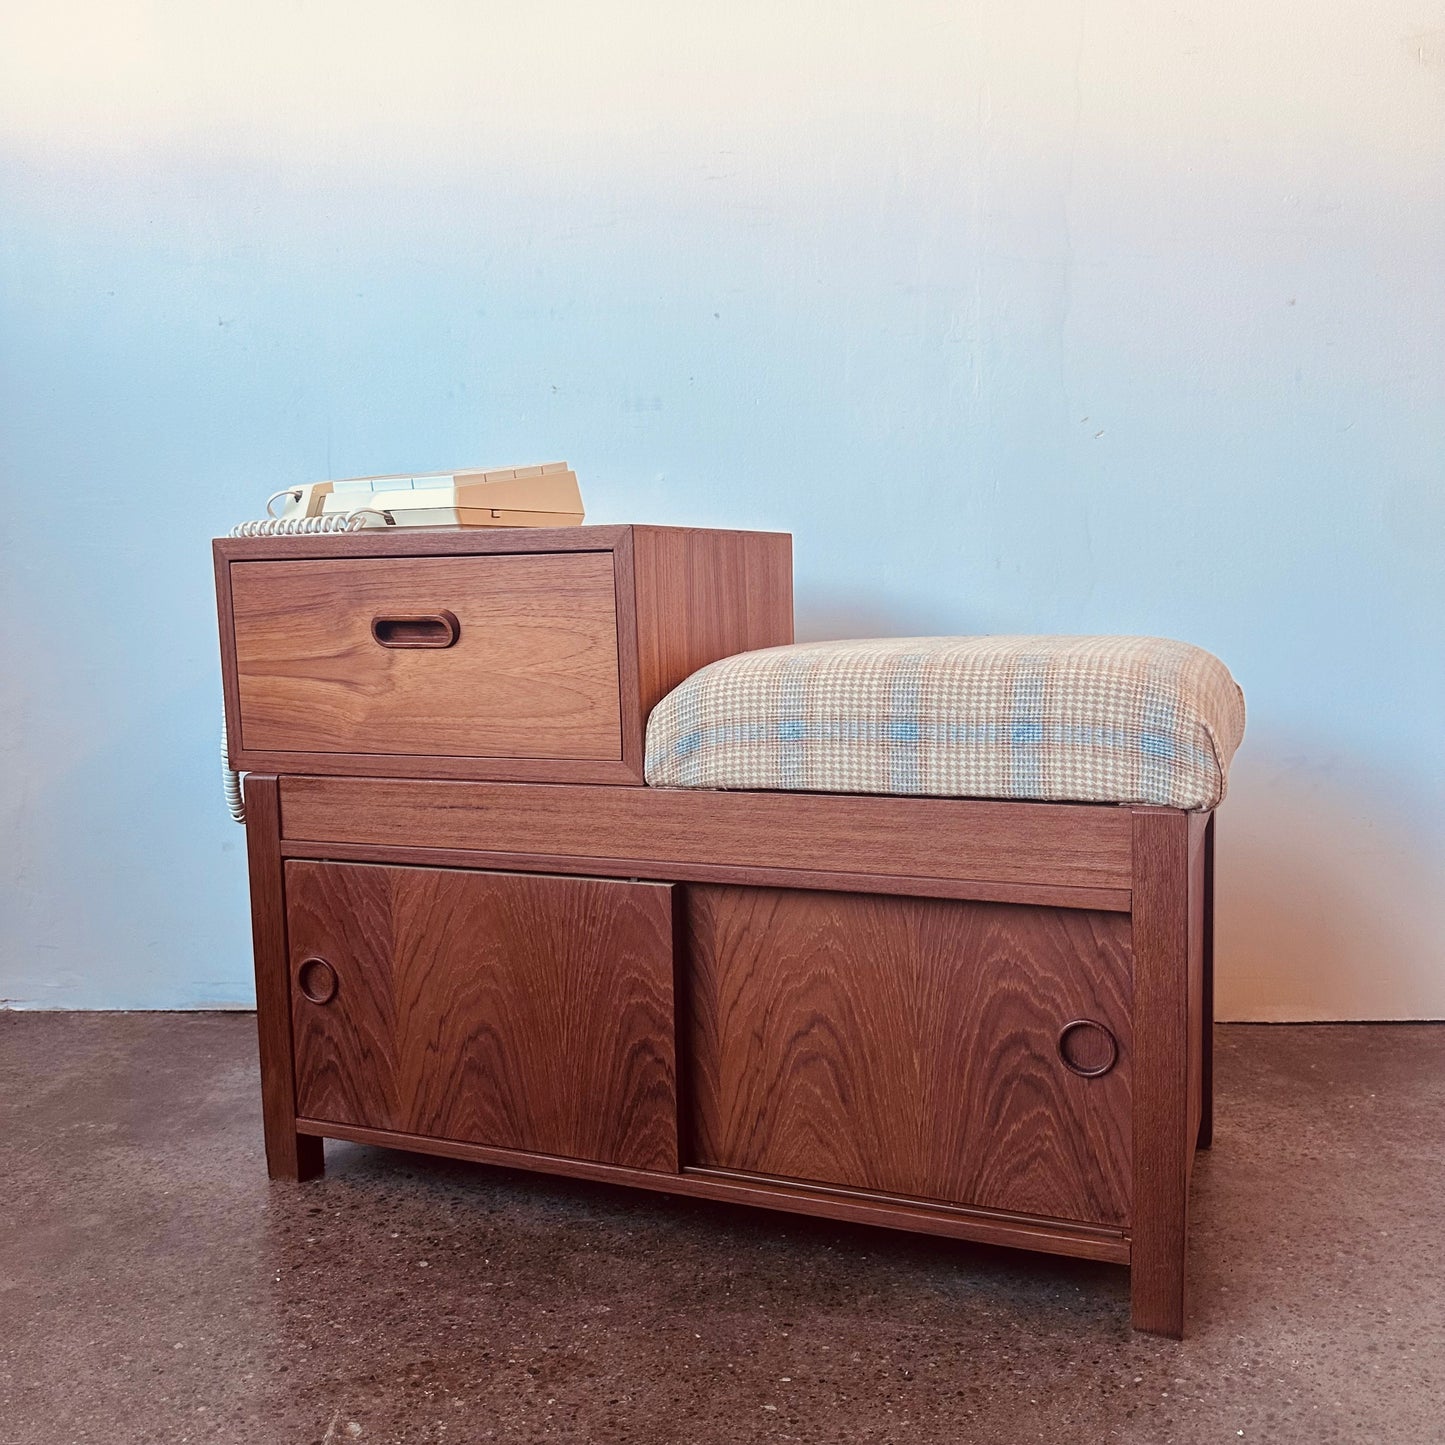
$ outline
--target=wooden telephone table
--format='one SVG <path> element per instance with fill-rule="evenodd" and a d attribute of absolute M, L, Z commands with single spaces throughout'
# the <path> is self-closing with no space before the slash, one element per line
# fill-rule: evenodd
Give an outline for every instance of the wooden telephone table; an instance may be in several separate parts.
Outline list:
<path fill-rule="evenodd" d="M 806 793 L 686 791 L 643 786 L 642 751 L 647 714 L 671 688 L 711 660 L 792 641 L 791 538 L 776 534 L 621 526 L 538 530 L 366 531 L 342 536 L 226 539 L 214 543 L 231 758 L 245 778 L 266 1151 L 273 1179 L 319 1175 L 329 1137 L 1129 1265 L 1136 1328 L 1182 1334 L 1187 1198 L 1192 1156 L 1210 1137 L 1212 814 L 1158 808 Z"/>

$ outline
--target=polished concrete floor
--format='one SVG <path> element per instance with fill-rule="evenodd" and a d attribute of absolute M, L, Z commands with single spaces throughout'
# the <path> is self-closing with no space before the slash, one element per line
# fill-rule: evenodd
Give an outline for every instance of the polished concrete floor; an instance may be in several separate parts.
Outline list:
<path fill-rule="evenodd" d="M 9 1015 L 0 1013 L 0 1434 L 3 1445 L 158 1442 L 664 1442 L 682 1445 L 1082 1442 L 1438 1445 L 1445 1429 L 1445 1026 L 1221 1027 L 1217 1145 L 1194 1175 L 1191 1338 L 1179 1344 L 1130 1332 L 1124 1270 L 330 1144 L 326 1180 L 304 1186 L 268 1185 L 262 1165 L 252 1017 L 245 1015 Z"/>

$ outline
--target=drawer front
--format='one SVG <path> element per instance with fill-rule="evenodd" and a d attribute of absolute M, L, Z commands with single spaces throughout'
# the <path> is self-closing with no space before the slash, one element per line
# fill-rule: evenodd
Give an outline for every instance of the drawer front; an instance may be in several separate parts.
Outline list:
<path fill-rule="evenodd" d="M 230 566 L 241 745 L 246 752 L 391 755 L 454 758 L 617 760 L 622 757 L 615 580 L 611 552 L 591 553 L 235 562 Z"/>
<path fill-rule="evenodd" d="M 677 1171 L 671 886 L 588 879 L 292 861 L 285 868 L 297 1114 L 304 1118 L 665 1172 Z"/>
<path fill-rule="evenodd" d="M 694 1078 L 696 1162 L 705 1166 L 1107 1226 L 1128 1224 L 1131 1157 L 1131 929 L 1127 915 L 1066 909 L 733 887 L 692 887 L 687 893 L 691 970 L 688 1037 Z"/>

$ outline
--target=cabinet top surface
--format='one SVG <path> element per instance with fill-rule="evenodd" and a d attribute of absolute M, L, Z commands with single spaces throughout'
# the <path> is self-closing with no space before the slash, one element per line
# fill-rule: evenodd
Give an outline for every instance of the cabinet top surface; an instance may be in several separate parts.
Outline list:
<path fill-rule="evenodd" d="M 458 527 L 369 529 L 351 533 L 249 538 L 224 537 L 213 539 L 213 554 L 222 561 L 399 556 L 423 556 L 590 551 L 613 550 L 627 543 L 634 532 L 705 536 L 762 536 L 786 538 L 791 534 L 752 532 L 741 529 L 713 529 L 626 524 L 547 528 Z"/>

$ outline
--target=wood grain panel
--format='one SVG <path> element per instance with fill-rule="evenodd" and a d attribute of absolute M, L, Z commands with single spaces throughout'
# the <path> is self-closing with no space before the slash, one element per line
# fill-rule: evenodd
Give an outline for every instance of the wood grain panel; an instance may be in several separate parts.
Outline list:
<path fill-rule="evenodd" d="M 643 877 L 656 881 L 725 883 L 1017 903 L 1129 913 L 1131 905 L 1129 890 L 1090 888 L 929 877 L 889 877 L 885 875 L 676 862 L 657 859 L 616 859 L 407 847 L 395 844 L 385 845 L 284 841 L 282 856 L 340 861 L 377 862 L 501 871 L 580 874 L 609 877 Z"/>
<path fill-rule="evenodd" d="M 1210 1149 L 1213 1141 L 1214 963 L 1214 859 L 1216 815 L 1211 813 L 1204 828 L 1197 884 L 1191 879 L 1191 887 L 1197 894 L 1200 914 L 1199 1023 L 1201 1046 L 1199 1119 L 1196 1137 L 1198 1149 Z"/>
<path fill-rule="evenodd" d="M 322 1141 L 299 1133 L 296 1126 L 286 924 L 283 896 L 283 865 L 279 850 L 279 791 L 276 777 L 251 774 L 243 780 L 256 987 L 258 1040 L 265 1148 L 269 1178 L 299 1181 L 319 1176 L 324 1168 Z"/>
<path fill-rule="evenodd" d="M 352 533 L 213 539 L 213 556 L 224 566 L 237 561 L 398 557 L 548 554 L 609 551 L 626 542 L 633 528 L 627 524 L 557 528 L 511 528 L 457 527 L 370 529 Z"/>
<path fill-rule="evenodd" d="M 231 750 L 231 764 L 240 771 L 263 771 L 289 775 L 325 772 L 340 776 L 388 778 L 477 779 L 640 786 L 644 778 L 640 762 L 635 767 L 623 759 L 448 757 L 350 752 L 331 754 L 279 751 Z"/>
<path fill-rule="evenodd" d="M 638 692 L 643 720 L 662 697 L 703 665 L 739 653 L 793 642 L 791 539 L 788 535 L 640 526 L 633 528 L 633 558 L 637 603 Z"/>
<path fill-rule="evenodd" d="M 1134 1134 L 1134 1221 L 1131 1245 L 1131 1308 L 1134 1328 L 1181 1339 L 1184 1325 L 1189 1172 L 1197 1139 L 1190 1120 L 1190 1071 L 1199 1044 L 1190 1037 L 1190 814 L 1166 809 L 1134 810 L 1136 873 L 1133 914 L 1135 961 L 1134 1023 L 1136 1040 Z"/>
<path fill-rule="evenodd" d="M 289 777 L 282 781 L 283 830 L 287 841 L 402 846 L 719 866 L 739 866 L 1128 890 L 1131 876 L 1131 822 L 1128 810 L 1104 806 L 792 793 L 716 792 L 644 788 Z"/>
<path fill-rule="evenodd" d="M 588 1179 L 679 1195 L 712 1199 L 787 1212 L 1010 1247 L 1043 1250 L 1056 1254 L 1119 1263 L 1129 1261 L 1129 1243 L 1121 1231 L 915 1200 L 899 1200 L 860 1191 L 820 1187 L 689 1166 L 676 1175 L 602 1164 L 301 1118 L 297 1124 L 302 1133 L 580 1179 Z"/>
<path fill-rule="evenodd" d="M 677 1168 L 671 888 L 667 885 L 292 861 L 286 867 L 298 1111 L 307 1118 L 657 1170 Z M 327 960 L 339 979 L 334 999 L 313 1004 L 295 984 L 301 967 L 313 956 Z"/>
<path fill-rule="evenodd" d="M 247 752 L 262 751 L 621 760 L 616 604 L 611 553 L 235 563 L 230 570 L 241 743 Z M 380 645 L 372 634 L 374 618 L 454 613 L 461 631 L 455 645 L 443 648 L 397 648 Z"/>
<path fill-rule="evenodd" d="M 1104 1225 L 1127 1224 L 1130 1198 L 1130 954 L 1128 921 L 1119 915 L 990 904 L 703 886 L 686 891 L 690 964 L 686 1027 L 694 1102 L 693 1145 L 697 1164 Z M 1083 1078 L 1064 1067 L 1056 1047 L 1063 1025 L 1081 1017 L 1099 1021 L 1118 1040 L 1119 1062 L 1103 1077 Z"/>

